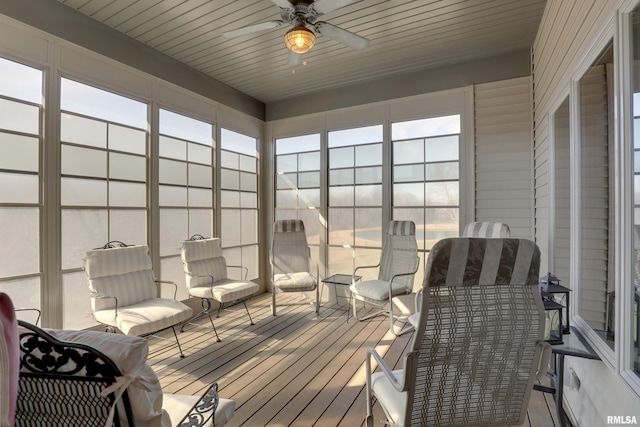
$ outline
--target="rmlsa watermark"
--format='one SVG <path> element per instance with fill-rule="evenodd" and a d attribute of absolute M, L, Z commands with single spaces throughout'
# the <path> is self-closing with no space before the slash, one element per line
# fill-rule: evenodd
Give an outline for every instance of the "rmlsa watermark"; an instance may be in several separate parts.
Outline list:
<path fill-rule="evenodd" d="M 610 425 L 637 425 L 637 419 L 635 415 L 631 416 L 617 415 L 613 415 L 615 416 L 607 416 L 607 424 Z"/>

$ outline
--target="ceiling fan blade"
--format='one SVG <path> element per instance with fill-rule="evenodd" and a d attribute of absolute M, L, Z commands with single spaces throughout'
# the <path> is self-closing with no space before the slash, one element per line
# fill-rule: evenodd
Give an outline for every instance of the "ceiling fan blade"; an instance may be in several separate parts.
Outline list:
<path fill-rule="evenodd" d="M 310 5 L 310 10 L 315 11 L 318 16 L 346 6 L 357 2 L 362 0 L 317 0 Z"/>
<path fill-rule="evenodd" d="M 295 7 L 287 0 L 272 0 L 272 2 L 282 9 L 292 9 Z"/>
<path fill-rule="evenodd" d="M 315 24 L 314 29 L 320 34 L 327 37 L 342 43 L 354 49 L 359 50 L 365 49 L 369 45 L 369 40 L 356 34 L 326 22 L 319 22 Z"/>
<path fill-rule="evenodd" d="M 282 20 L 275 20 L 252 25 L 229 31 L 222 33 L 223 36 L 227 38 L 233 38 L 257 32 L 275 28 L 279 28 L 285 24 Z"/>
<path fill-rule="evenodd" d="M 302 54 L 295 53 L 291 51 L 289 51 L 288 58 L 288 63 L 290 67 L 294 67 L 298 66 L 302 64 Z"/>

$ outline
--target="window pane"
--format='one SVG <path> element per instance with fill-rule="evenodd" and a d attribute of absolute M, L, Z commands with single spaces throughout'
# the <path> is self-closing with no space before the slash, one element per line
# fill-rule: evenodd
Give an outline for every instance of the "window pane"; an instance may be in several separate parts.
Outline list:
<path fill-rule="evenodd" d="M 39 107 L 25 104 L 4 99 L 0 99 L 0 128 L 7 130 L 15 131 L 33 134 L 39 134 L 39 116 L 40 112 Z"/>
<path fill-rule="evenodd" d="M 175 159 L 180 160 L 186 160 L 187 156 L 187 144 L 185 141 L 167 137 L 161 135 L 159 138 L 159 155 L 162 157 Z"/>
<path fill-rule="evenodd" d="M 244 208 L 258 208 L 257 195 L 258 194 L 254 193 L 243 192 L 244 193 L 240 193 L 240 206 Z"/>
<path fill-rule="evenodd" d="M 240 199 L 239 195 L 242 193 L 231 191 L 221 191 L 221 202 L 220 202 L 222 207 L 240 207 Z"/>
<path fill-rule="evenodd" d="M 182 240 L 188 239 L 188 209 L 160 209 L 160 225 L 162 232 L 160 235 L 160 256 L 165 256 L 176 255 L 179 244 Z"/>
<path fill-rule="evenodd" d="M 188 168 L 189 172 L 189 185 L 199 187 L 212 188 L 212 168 L 208 166 L 197 165 L 193 164 L 189 164 Z"/>
<path fill-rule="evenodd" d="M 159 179 L 162 184 L 172 184 L 186 186 L 187 184 L 187 164 L 182 162 L 160 159 L 159 162 Z"/>
<path fill-rule="evenodd" d="M 425 206 L 424 189 L 424 184 L 420 183 L 413 183 L 411 184 L 394 184 L 393 189 L 393 202 L 394 206 Z"/>
<path fill-rule="evenodd" d="M 109 206 L 128 207 L 146 207 L 146 186 L 144 183 L 114 182 L 109 182 Z"/>
<path fill-rule="evenodd" d="M 420 163 L 424 163 L 424 144 L 423 140 L 415 140 L 413 141 L 402 141 L 393 143 L 393 148 L 394 164 Z"/>
<path fill-rule="evenodd" d="M 239 169 L 239 154 L 226 151 L 222 150 L 220 156 L 221 154 L 221 165 L 223 168 L 234 169 Z"/>
<path fill-rule="evenodd" d="M 7 277 L 37 273 L 40 272 L 39 257 L 39 208 L 24 208 L 0 207 L 0 224 L 4 224 L 0 229 L 0 238 L 3 243 L 0 247 L 0 277 Z"/>
<path fill-rule="evenodd" d="M 62 269 L 81 268 L 87 250 L 99 247 L 105 244 L 109 241 L 108 230 L 108 215 L 106 209 L 96 210 L 66 209 L 61 211 L 62 233 L 61 247 Z"/>
<path fill-rule="evenodd" d="M 257 157 L 256 144 L 257 139 L 227 129 L 221 128 L 221 148 L 239 153 L 246 154 L 253 157 Z"/>
<path fill-rule="evenodd" d="M 345 147 L 347 148 L 331 149 L 329 152 L 329 164 L 331 169 L 339 168 L 354 167 L 354 147 Z"/>
<path fill-rule="evenodd" d="M 64 206 L 107 206 L 107 182 L 103 180 L 97 180 L 73 178 L 63 178 L 61 180 L 61 204 Z"/>
<path fill-rule="evenodd" d="M 355 186 L 355 200 L 354 202 L 355 206 L 382 206 L 382 185 L 365 185 L 363 186 Z"/>
<path fill-rule="evenodd" d="M 426 205 L 430 206 L 445 205 L 459 205 L 459 187 L 457 182 L 437 182 L 435 183 L 425 183 Z"/>
<path fill-rule="evenodd" d="M 159 185 L 159 202 L 160 206 L 187 206 L 187 188 L 180 186 L 173 186 Z"/>
<path fill-rule="evenodd" d="M 354 213 L 352 209 L 329 209 L 329 245 L 354 245 Z"/>
<path fill-rule="evenodd" d="M 309 135 L 296 136 L 287 138 L 278 138 L 276 142 L 276 155 L 301 152 L 316 151 L 320 149 L 320 134 L 311 134 Z"/>
<path fill-rule="evenodd" d="M 110 178 L 145 182 L 146 177 L 146 160 L 144 157 L 117 153 L 116 153 L 109 153 L 109 176 Z"/>
<path fill-rule="evenodd" d="M 455 180 L 459 179 L 459 162 L 447 162 L 445 163 L 439 163 L 425 164 L 425 178 L 427 181 L 438 180 Z"/>
<path fill-rule="evenodd" d="M 166 110 L 159 109 L 160 125 L 159 131 L 163 134 L 173 136 L 182 139 L 196 142 L 210 146 L 212 145 L 212 137 L 213 125 L 202 121 Z"/>
<path fill-rule="evenodd" d="M 64 175 L 71 175 L 93 177 L 106 178 L 107 174 L 107 153 L 104 151 L 86 148 L 63 145 L 61 148 L 61 173 Z"/>
<path fill-rule="evenodd" d="M 239 169 L 242 171 L 257 173 L 257 165 L 256 158 L 242 155 L 239 158 Z"/>
<path fill-rule="evenodd" d="M 237 170 L 221 169 L 221 187 L 225 189 L 236 190 L 240 190 L 240 174 Z"/>
<path fill-rule="evenodd" d="M 329 206 L 354 206 L 354 186 L 348 186 L 346 187 L 329 187 Z"/>
<path fill-rule="evenodd" d="M 320 207 L 320 189 L 300 189 L 298 192 L 299 197 L 298 198 L 298 208 L 303 208 Z"/>
<path fill-rule="evenodd" d="M 112 124 L 108 124 L 109 137 L 108 146 L 110 150 L 124 151 L 130 153 L 144 155 L 146 152 L 146 135 L 145 131 L 125 127 Z"/>
<path fill-rule="evenodd" d="M 408 121 L 392 124 L 392 139 L 396 140 L 434 136 L 460 133 L 460 115 L 453 115 Z"/>
<path fill-rule="evenodd" d="M 356 174 L 356 184 L 367 184 L 382 183 L 382 167 L 371 167 L 367 168 L 360 168 L 355 170 Z"/>
<path fill-rule="evenodd" d="M 365 166 L 382 165 L 382 144 L 374 144 L 376 145 L 371 145 L 355 147 L 356 153 L 355 152 L 356 159 L 355 166 Z"/>
<path fill-rule="evenodd" d="M 297 161 L 298 156 L 294 154 L 292 155 L 282 155 L 276 157 L 276 164 L 277 166 L 276 171 L 279 173 L 292 172 L 298 170 L 298 166 Z"/>
<path fill-rule="evenodd" d="M 428 161 L 435 161 L 458 160 L 459 156 L 459 150 L 458 135 L 444 137 L 427 139 L 425 142 L 425 150 Z"/>
<path fill-rule="evenodd" d="M 0 94 L 9 97 L 38 104 L 42 104 L 42 71 L 10 60 L 4 58 L 0 58 L 0 74 L 2 77 L 0 80 Z"/>
<path fill-rule="evenodd" d="M 320 169 L 320 152 L 311 152 L 309 153 L 300 153 L 298 156 L 298 166 L 300 171 L 312 171 Z"/>
<path fill-rule="evenodd" d="M 212 190 L 208 189 L 188 188 L 189 206 L 192 207 L 213 207 L 213 201 L 212 197 L 213 195 Z"/>
<path fill-rule="evenodd" d="M 0 132 L 0 153 L 3 153 L 0 157 L 0 169 L 6 169 L 20 171 L 25 171 L 38 172 L 39 168 L 39 142 L 37 138 L 11 134 Z"/>
<path fill-rule="evenodd" d="M 331 186 L 346 185 L 352 185 L 354 182 L 354 170 L 350 168 L 348 169 L 333 169 L 329 171 L 329 182 Z"/>
<path fill-rule="evenodd" d="M 188 160 L 191 162 L 199 163 L 207 165 L 212 165 L 212 153 L 213 151 L 211 147 L 207 147 L 199 144 L 189 143 L 188 146 Z"/>
<path fill-rule="evenodd" d="M 425 165 L 423 164 L 416 165 L 396 166 L 394 168 L 394 182 L 407 182 L 424 181 Z"/>
<path fill-rule="evenodd" d="M 70 114 L 63 114 L 62 119 L 60 123 L 61 127 L 61 141 L 66 142 L 94 147 L 103 148 L 107 148 L 107 123 L 100 121 L 77 116 Z"/>
<path fill-rule="evenodd" d="M 301 188 L 318 188 L 320 185 L 320 172 L 306 172 L 298 174 L 298 186 Z"/>
<path fill-rule="evenodd" d="M 146 235 L 147 225 L 147 215 L 145 210 L 119 209 L 112 209 L 109 213 L 110 239 L 125 242 L 128 244 L 145 245 L 147 241 Z"/>
<path fill-rule="evenodd" d="M 382 141 L 383 135 L 383 125 L 375 125 L 373 126 L 342 130 L 328 132 L 328 144 L 330 148 L 344 146 L 358 145 L 363 144 Z"/>
<path fill-rule="evenodd" d="M 146 129 L 147 125 L 147 105 L 129 98 L 64 78 L 61 78 L 61 108 L 67 111 L 74 112 L 93 117 L 142 129 Z"/>
<path fill-rule="evenodd" d="M 0 203 L 38 203 L 39 199 L 39 188 L 38 175 L 6 173 L 0 172 Z"/>

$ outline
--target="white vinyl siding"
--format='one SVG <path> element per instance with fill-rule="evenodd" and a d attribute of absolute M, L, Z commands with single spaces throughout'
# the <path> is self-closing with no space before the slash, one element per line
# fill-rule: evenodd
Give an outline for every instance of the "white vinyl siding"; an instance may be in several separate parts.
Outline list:
<path fill-rule="evenodd" d="M 505 81 L 476 85 L 474 90 L 475 108 L 475 221 L 500 221 L 509 225 L 513 237 L 531 238 L 533 234 L 533 210 L 532 139 L 531 130 L 532 108 L 531 77 L 524 77 Z"/>

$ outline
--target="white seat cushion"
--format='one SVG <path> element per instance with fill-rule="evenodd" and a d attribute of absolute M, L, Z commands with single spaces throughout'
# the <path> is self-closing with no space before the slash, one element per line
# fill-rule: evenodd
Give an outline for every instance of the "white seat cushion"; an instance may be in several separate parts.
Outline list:
<path fill-rule="evenodd" d="M 222 303 L 231 302 L 241 298 L 246 298 L 252 295 L 259 290 L 259 285 L 250 281 L 228 279 L 224 279 L 214 284 L 213 288 L 209 286 L 201 286 L 190 289 L 190 295 L 194 297 L 201 298 L 214 299 Z"/>
<path fill-rule="evenodd" d="M 371 384 L 373 393 L 378 400 L 381 406 L 387 410 L 387 416 L 391 418 L 392 423 L 398 427 L 402 427 L 407 405 L 407 396 L 406 392 L 398 392 L 383 372 L 376 372 L 371 375 Z M 399 382 L 402 381 L 402 370 L 392 371 L 395 377 Z"/>
<path fill-rule="evenodd" d="M 380 280 L 367 280 L 369 281 L 359 282 L 351 286 L 350 288 L 353 293 L 368 300 L 375 301 L 388 301 L 389 297 L 389 282 Z M 405 284 L 401 283 L 393 283 L 392 295 L 395 296 L 407 293 L 407 288 Z"/>
<path fill-rule="evenodd" d="M 126 335 L 144 335 L 164 329 L 187 320 L 192 317 L 193 310 L 181 302 L 172 299 L 154 298 L 133 305 L 122 307 L 118 307 L 118 315 L 116 320 L 114 310 L 108 310 L 96 311 L 94 314 L 96 320 L 101 323 L 117 327 Z"/>
<path fill-rule="evenodd" d="M 171 419 L 172 425 L 176 425 L 186 414 L 198 400 L 199 396 L 168 394 L 164 394 L 163 399 L 163 409 L 167 411 Z M 234 400 L 219 398 L 219 402 L 214 417 L 214 424 L 210 423 L 206 425 L 215 425 L 216 427 L 220 427 L 227 423 L 232 418 L 236 405 Z"/>
<path fill-rule="evenodd" d="M 314 290 L 316 286 L 316 280 L 309 272 L 297 272 L 293 273 L 274 274 L 274 285 L 282 291 L 284 292 L 307 291 Z"/>

